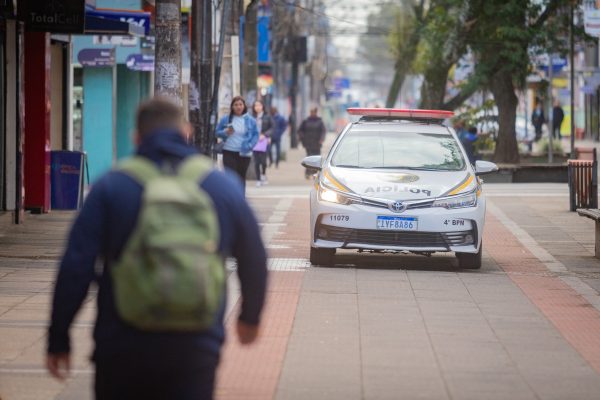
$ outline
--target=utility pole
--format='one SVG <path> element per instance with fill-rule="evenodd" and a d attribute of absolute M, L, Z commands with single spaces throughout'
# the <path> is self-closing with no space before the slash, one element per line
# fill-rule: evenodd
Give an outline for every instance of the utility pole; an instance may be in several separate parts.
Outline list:
<path fill-rule="evenodd" d="M 575 125 L 575 81 L 574 74 L 575 70 L 574 59 L 574 5 L 572 1 L 570 4 L 570 27 L 569 31 L 570 51 L 570 61 L 569 59 L 570 67 L 570 112 L 571 116 L 570 123 L 570 158 L 575 158 L 575 134 L 576 130 Z"/>
<path fill-rule="evenodd" d="M 554 130 L 553 109 L 554 105 L 553 92 L 553 65 L 554 55 L 552 52 L 549 56 L 548 75 L 549 83 L 548 94 L 550 102 L 550 111 L 548 115 L 548 131 L 549 135 L 548 140 L 548 163 L 553 163 L 553 136 Z"/>
<path fill-rule="evenodd" d="M 155 95 L 170 98 L 177 104 L 182 105 L 181 68 L 181 13 L 180 0 L 156 0 L 156 21 L 155 25 L 156 35 L 156 52 L 155 63 L 156 67 L 154 85 L 154 91 Z"/>
<path fill-rule="evenodd" d="M 289 124 L 290 126 L 290 144 L 291 148 L 298 148 L 297 131 L 297 100 L 299 71 L 299 37 L 297 36 L 296 21 L 296 11 L 294 7 L 291 13 L 287 41 L 287 52 L 286 61 L 291 61 L 291 80 L 289 88 L 290 108 Z"/>
<path fill-rule="evenodd" d="M 211 150 L 215 140 L 214 137 L 214 133 L 218 111 L 219 95 L 219 85 L 221 74 L 221 68 L 223 60 L 223 55 L 227 42 L 225 33 L 226 33 L 231 6 L 230 0 L 223 0 L 222 21 L 220 26 L 219 45 L 215 69 L 214 85 L 212 95 L 209 118 L 209 122 L 210 126 L 209 131 L 209 150 Z"/>
<path fill-rule="evenodd" d="M 244 70 L 243 74 L 244 78 L 243 92 L 246 97 L 253 91 L 256 93 L 258 71 L 257 58 L 257 22 L 258 0 L 252 0 L 248 6 L 245 13 L 244 46 Z"/>
<path fill-rule="evenodd" d="M 192 26 L 190 78 L 189 103 L 189 119 L 194 129 L 193 142 L 199 151 L 204 154 L 209 154 L 211 150 L 210 133 L 210 121 L 212 85 L 212 0 L 193 0 L 192 5 Z"/>

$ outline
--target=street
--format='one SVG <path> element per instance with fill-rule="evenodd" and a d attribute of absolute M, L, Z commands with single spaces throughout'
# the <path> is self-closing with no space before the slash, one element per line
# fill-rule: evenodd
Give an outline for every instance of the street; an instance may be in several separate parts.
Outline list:
<path fill-rule="evenodd" d="M 270 285 L 259 343 L 244 349 L 235 341 L 234 326 L 239 294 L 234 264 L 230 262 L 229 295 L 227 327 L 230 340 L 226 343 L 218 373 L 217 399 L 591 399 L 600 397 L 600 261 L 593 257 L 593 222 L 568 211 L 568 196 L 565 184 L 487 184 L 484 189 L 488 196 L 483 265 L 480 271 L 459 270 L 453 254 L 425 256 L 340 252 L 334 268 L 309 267 L 308 197 L 311 181 L 305 180 L 299 163 L 304 151 L 291 150 L 279 169 L 268 169 L 270 185 L 256 188 L 250 181 L 246 192 L 261 223 L 263 239 L 269 251 Z M 95 312 L 94 295 L 90 296 L 71 331 L 74 345 L 72 376 L 64 385 L 51 379 L 44 369 L 45 336 L 52 282 L 71 212 L 56 212 L 28 217 L 26 224 L 6 226 L 0 242 L 0 399 L 90 399 L 93 369 L 88 360 L 92 345 L 91 334 Z"/>

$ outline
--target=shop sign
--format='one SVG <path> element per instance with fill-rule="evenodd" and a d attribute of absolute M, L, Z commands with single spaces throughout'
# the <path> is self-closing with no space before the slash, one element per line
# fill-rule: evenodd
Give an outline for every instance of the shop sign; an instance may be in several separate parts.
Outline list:
<path fill-rule="evenodd" d="M 126 61 L 126 65 L 128 69 L 135 71 L 143 71 L 145 72 L 154 71 L 154 63 L 155 59 L 154 55 L 138 54 L 132 54 L 127 57 Z"/>
<path fill-rule="evenodd" d="M 591 36 L 600 37 L 600 10 L 594 9 L 586 9 L 584 12 L 584 29 L 587 34 Z"/>
<path fill-rule="evenodd" d="M 144 33 L 146 36 L 149 32 L 150 26 L 150 13 L 142 11 L 123 10 L 101 9 L 96 9 L 92 11 L 88 11 L 88 15 L 101 18 L 123 22 L 137 25 L 144 29 Z"/>
<path fill-rule="evenodd" d="M 56 33 L 84 33 L 85 11 L 85 0 L 47 0 L 45 1 L 19 1 L 17 10 L 19 19 L 25 22 L 26 31 L 38 31 Z"/>
<path fill-rule="evenodd" d="M 82 66 L 87 67 L 98 67 L 115 66 L 115 49 L 97 49 L 89 48 L 87 49 L 82 49 L 78 54 L 78 61 Z"/>

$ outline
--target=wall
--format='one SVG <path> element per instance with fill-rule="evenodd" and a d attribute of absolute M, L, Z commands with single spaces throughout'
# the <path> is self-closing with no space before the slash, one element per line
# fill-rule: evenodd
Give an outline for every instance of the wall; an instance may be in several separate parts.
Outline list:
<path fill-rule="evenodd" d="M 60 43 L 55 43 L 51 45 L 51 105 L 51 150 L 62 150 L 64 145 L 63 140 L 63 94 L 65 89 L 63 85 L 63 45 Z"/>
<path fill-rule="evenodd" d="M 115 72 L 115 68 L 106 67 L 102 68 L 95 68 L 85 67 L 83 71 L 83 94 L 84 98 L 83 117 L 83 149 L 87 153 L 90 178 L 90 183 L 94 182 L 99 176 L 110 169 L 113 165 L 115 141 L 115 117 L 114 112 L 115 104 L 113 76 Z"/>

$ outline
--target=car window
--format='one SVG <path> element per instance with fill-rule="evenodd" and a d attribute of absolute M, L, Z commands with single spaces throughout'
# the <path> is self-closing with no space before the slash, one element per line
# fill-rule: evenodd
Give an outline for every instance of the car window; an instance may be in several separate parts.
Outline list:
<path fill-rule="evenodd" d="M 396 168 L 453 171 L 465 169 L 465 162 L 457 142 L 451 134 L 416 133 L 387 131 L 380 132 L 355 129 L 348 132 L 340 141 L 331 160 L 332 166 L 354 168 Z"/>

